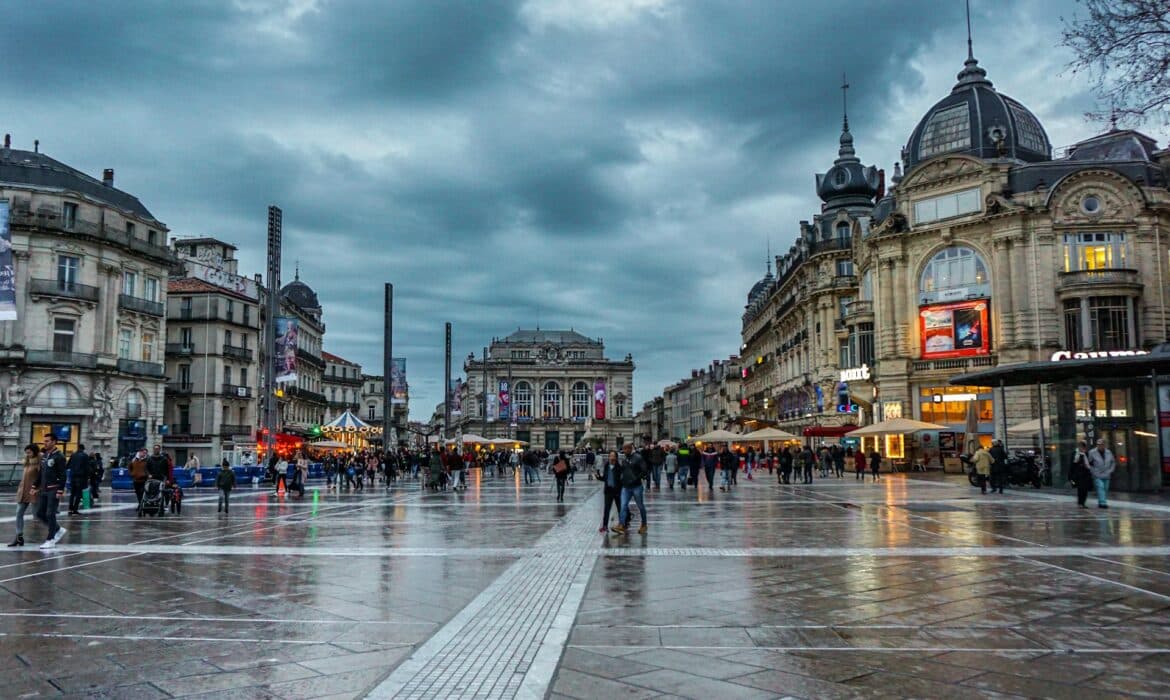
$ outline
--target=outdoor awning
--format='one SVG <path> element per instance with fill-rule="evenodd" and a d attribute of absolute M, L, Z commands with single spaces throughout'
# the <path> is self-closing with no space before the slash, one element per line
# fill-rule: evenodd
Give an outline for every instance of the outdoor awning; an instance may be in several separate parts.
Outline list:
<path fill-rule="evenodd" d="M 896 418 L 879 422 L 851 432 L 853 436 L 891 435 L 903 435 L 924 430 L 948 430 L 947 426 L 904 418 Z"/>
<path fill-rule="evenodd" d="M 742 440 L 774 441 L 791 440 L 796 440 L 800 437 L 776 428 L 765 428 L 742 435 Z"/>
<path fill-rule="evenodd" d="M 1011 364 L 958 375 L 949 379 L 950 385 L 983 386 L 990 387 L 1061 383 L 1090 383 L 1094 380 L 1107 379 L 1132 379 L 1140 377 L 1148 377 L 1152 374 L 1170 374 L 1170 346 L 1163 344 L 1148 352 L 1142 351 L 1092 352 L 1074 353 L 1066 351 L 1055 352 L 1049 360 Z"/>
<path fill-rule="evenodd" d="M 742 441 L 744 436 L 725 430 L 714 430 L 692 438 L 697 442 L 729 442 Z"/>
<path fill-rule="evenodd" d="M 810 426 L 803 429 L 801 434 L 805 437 L 841 437 L 858 429 L 857 425 L 841 425 L 833 426 L 824 425 L 820 426 Z"/>

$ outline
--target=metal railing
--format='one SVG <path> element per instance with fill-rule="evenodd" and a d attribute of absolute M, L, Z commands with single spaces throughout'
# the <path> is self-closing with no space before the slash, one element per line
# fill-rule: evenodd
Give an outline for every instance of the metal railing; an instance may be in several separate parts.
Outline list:
<path fill-rule="evenodd" d="M 165 376 L 165 369 L 163 365 L 159 363 L 138 361 L 121 358 L 117 360 L 117 369 L 122 372 L 143 376 L 156 377 L 161 377 Z"/>
<path fill-rule="evenodd" d="M 5 462 L 0 464 L 0 486 L 15 486 L 19 484 L 23 475 L 23 464 L 20 462 Z"/>
<path fill-rule="evenodd" d="M 190 382 L 184 382 L 176 381 L 174 382 L 168 382 L 166 386 L 166 392 L 173 395 L 183 395 L 192 393 L 193 389 L 193 384 Z"/>
<path fill-rule="evenodd" d="M 247 348 L 234 346 L 226 343 L 223 347 L 223 354 L 226 356 L 251 361 L 253 357 L 253 351 Z"/>
<path fill-rule="evenodd" d="M 220 435 L 248 435 L 252 434 L 253 430 L 252 426 L 239 424 L 220 424 L 219 429 Z"/>
<path fill-rule="evenodd" d="M 165 306 L 160 302 L 120 293 L 118 303 L 120 308 L 145 314 L 160 317 L 165 316 Z"/>
<path fill-rule="evenodd" d="M 97 368 L 97 356 L 93 354 L 35 350 L 27 350 L 25 357 L 26 363 L 40 365 L 69 366 L 90 369 Z"/>
<path fill-rule="evenodd" d="M 154 243 L 138 238 L 124 230 L 118 230 L 100 223 L 77 218 L 69 221 L 64 220 L 61 209 L 55 207 L 41 206 L 36 211 L 13 209 L 10 213 L 10 223 L 19 225 L 36 227 L 44 229 L 54 229 L 89 236 L 128 248 L 133 251 L 171 262 L 176 262 L 175 256 L 165 244 L 165 236 L 159 234 L 164 240 L 164 244 Z"/>
<path fill-rule="evenodd" d="M 168 355 L 189 355 L 196 354 L 193 343 L 183 343 L 167 343 L 165 346 L 165 353 Z"/>
<path fill-rule="evenodd" d="M 250 398 L 252 394 L 251 388 L 247 386 L 230 384 L 222 384 L 222 394 L 227 397 L 242 398 Z"/>
<path fill-rule="evenodd" d="M 836 237 L 826 240 L 813 241 L 809 243 L 809 254 L 813 255 L 827 252 L 853 250 L 853 243 L 851 238 L 843 238 Z"/>
<path fill-rule="evenodd" d="M 1060 272 L 1058 277 L 1057 288 L 1061 290 L 1075 287 L 1090 286 L 1109 286 L 1142 287 L 1138 270 L 1123 268 L 1109 269 L 1083 270 Z"/>
<path fill-rule="evenodd" d="M 99 288 L 95 286 L 82 284 L 67 280 L 45 279 L 30 279 L 29 284 L 30 293 L 34 295 L 52 296 L 85 300 L 95 302 L 99 301 Z"/>

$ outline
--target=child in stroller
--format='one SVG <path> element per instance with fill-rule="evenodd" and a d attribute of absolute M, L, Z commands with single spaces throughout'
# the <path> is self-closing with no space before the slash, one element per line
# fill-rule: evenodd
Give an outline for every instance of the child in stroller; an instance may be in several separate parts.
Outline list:
<path fill-rule="evenodd" d="M 165 498 L 163 484 L 160 480 L 151 478 L 147 480 L 144 489 L 143 496 L 139 504 L 137 513 L 140 518 L 149 513 L 161 518 L 165 513 Z"/>

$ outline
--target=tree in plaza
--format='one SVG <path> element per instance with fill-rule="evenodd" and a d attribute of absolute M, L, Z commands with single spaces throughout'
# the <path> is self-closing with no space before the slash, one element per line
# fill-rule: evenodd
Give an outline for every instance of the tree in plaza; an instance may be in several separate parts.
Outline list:
<path fill-rule="evenodd" d="M 1064 19 L 1063 42 L 1076 55 L 1069 65 L 1074 74 L 1087 74 L 1093 78 L 1095 90 L 1101 98 L 1112 104 L 1110 113 L 1089 113 L 1090 118 L 1108 118 L 1140 123 L 1159 111 L 1170 110 L 1170 0 L 1077 0 L 1084 12 L 1079 12 L 1071 19 Z"/>

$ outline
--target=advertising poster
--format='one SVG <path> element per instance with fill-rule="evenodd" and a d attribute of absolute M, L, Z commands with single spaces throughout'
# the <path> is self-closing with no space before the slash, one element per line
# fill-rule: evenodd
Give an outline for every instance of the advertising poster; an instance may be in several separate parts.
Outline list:
<path fill-rule="evenodd" d="M 296 353 L 299 327 L 297 319 L 288 317 L 277 317 L 276 322 L 276 333 L 274 359 L 275 367 L 274 374 L 276 384 L 297 382 Z"/>
<path fill-rule="evenodd" d="M 1157 389 L 1158 403 L 1159 434 L 1162 447 L 1162 471 L 1170 474 L 1170 384 L 1160 384 Z"/>
<path fill-rule="evenodd" d="M 923 359 L 934 359 L 955 358 L 985 355 L 990 352 L 989 313 L 987 300 L 970 301 L 920 307 L 921 355 Z"/>
<path fill-rule="evenodd" d="M 508 380 L 500 380 L 498 383 L 498 390 L 497 395 L 498 399 L 499 415 L 500 420 L 508 421 L 511 417 L 510 402 L 510 388 Z"/>
<path fill-rule="evenodd" d="M 594 418 L 600 420 L 605 420 L 606 416 L 607 394 L 605 381 L 599 380 L 595 382 L 594 393 Z"/>
<path fill-rule="evenodd" d="M 6 200 L 0 200 L 0 320 L 17 320 L 15 301 L 15 279 L 10 228 L 9 221 L 10 203 Z"/>
<path fill-rule="evenodd" d="M 498 396 L 490 393 L 486 397 L 487 404 L 486 405 L 486 420 L 490 422 L 495 421 L 498 415 Z"/>
<path fill-rule="evenodd" d="M 453 417 L 462 415 L 461 405 L 462 383 L 462 379 L 453 379 L 449 388 L 450 396 L 449 401 L 450 413 Z"/>
<path fill-rule="evenodd" d="M 391 364 L 391 403 L 395 405 L 405 405 L 407 401 L 406 362 L 406 358 L 393 358 Z"/>

